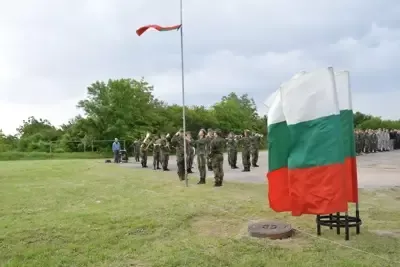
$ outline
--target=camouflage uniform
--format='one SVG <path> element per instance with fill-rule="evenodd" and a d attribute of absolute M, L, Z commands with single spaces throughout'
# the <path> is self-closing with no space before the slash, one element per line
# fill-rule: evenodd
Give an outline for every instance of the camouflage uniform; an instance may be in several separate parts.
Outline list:
<path fill-rule="evenodd" d="M 186 148 L 188 148 L 189 144 L 187 140 L 185 139 L 183 131 L 180 131 L 179 135 L 175 135 L 171 140 L 171 145 L 175 146 L 176 152 L 176 158 L 178 170 L 177 171 L 178 176 L 181 181 L 185 180 L 185 169 L 184 142 L 186 142 Z"/>
<path fill-rule="evenodd" d="M 239 168 L 235 165 L 237 165 L 237 153 L 238 143 L 236 137 L 233 136 L 233 133 L 231 133 L 229 137 L 225 140 L 227 140 L 227 146 L 228 158 L 228 162 L 232 169 L 234 169 Z"/>
<path fill-rule="evenodd" d="M 169 157 L 170 149 L 169 144 L 168 146 L 169 139 L 168 137 L 164 137 L 162 138 L 161 139 L 160 145 L 161 153 L 161 161 L 162 169 L 165 171 L 169 171 L 168 166 Z"/>
<path fill-rule="evenodd" d="M 134 145 L 134 155 L 133 155 L 135 159 L 136 162 L 139 162 L 140 160 L 140 152 L 141 142 L 140 140 L 136 140 L 133 145 Z"/>
<path fill-rule="evenodd" d="M 141 164 L 143 168 L 147 168 L 147 155 L 148 157 L 147 145 L 144 143 L 143 142 L 140 148 Z"/>
<path fill-rule="evenodd" d="M 213 138 L 210 144 L 210 155 L 212 163 L 213 173 L 214 171 L 215 185 L 213 185 L 217 187 L 222 186 L 223 182 L 224 173 L 223 168 L 223 154 L 225 147 L 226 142 L 225 139 L 220 136 L 221 132 L 218 128 L 215 132 L 217 136 Z"/>
<path fill-rule="evenodd" d="M 207 166 L 209 171 L 212 171 L 212 162 L 210 157 L 209 156 L 210 148 L 210 144 L 214 137 L 213 136 L 213 131 L 210 127 L 210 129 L 208 129 L 208 135 L 206 136 L 207 144 L 207 156 L 206 160 Z"/>
<path fill-rule="evenodd" d="M 245 134 L 240 141 L 242 148 L 242 158 L 243 168 L 244 166 L 243 172 L 249 172 L 250 170 L 250 153 L 251 141 L 249 137 L 248 136 L 248 129 L 247 131 L 246 129 Z"/>
<path fill-rule="evenodd" d="M 377 152 L 378 139 L 377 134 L 375 130 L 374 129 L 371 133 L 371 152 L 375 152 L 373 153 Z"/>
<path fill-rule="evenodd" d="M 193 146 L 192 148 L 192 144 L 194 144 L 194 140 L 191 137 L 190 133 L 189 131 L 186 135 L 186 137 L 187 139 L 188 137 L 190 146 L 188 147 L 187 148 L 188 153 L 187 154 L 186 164 L 187 166 L 187 172 L 189 173 L 193 173 L 192 168 L 193 168 L 194 152 L 195 152 Z"/>
<path fill-rule="evenodd" d="M 161 139 L 158 139 L 154 142 L 153 147 L 153 170 L 160 169 L 160 165 L 161 155 L 161 149 L 160 147 L 161 143 Z"/>
<path fill-rule="evenodd" d="M 254 135 L 250 137 L 250 144 L 251 162 L 253 167 L 260 167 L 257 165 L 259 153 L 259 148 L 261 140 L 260 136 L 256 135 Z"/>
<path fill-rule="evenodd" d="M 196 150 L 194 151 L 196 152 L 198 169 L 200 174 L 200 181 L 197 183 L 200 184 L 205 184 L 206 182 L 206 157 L 207 157 L 206 153 L 207 141 L 205 137 L 201 138 L 200 138 L 194 142 Z"/>

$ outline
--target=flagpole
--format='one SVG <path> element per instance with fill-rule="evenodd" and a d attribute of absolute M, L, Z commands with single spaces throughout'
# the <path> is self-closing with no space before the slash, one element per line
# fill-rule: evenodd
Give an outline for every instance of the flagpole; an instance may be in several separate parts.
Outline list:
<path fill-rule="evenodd" d="M 185 134 L 186 136 L 186 120 L 185 99 L 185 91 L 184 80 L 185 82 L 184 75 L 184 64 L 183 43 L 183 9 L 182 0 L 180 0 L 180 26 L 181 24 L 180 31 L 180 35 L 181 55 L 181 80 L 182 100 L 182 115 L 184 140 L 184 163 L 185 183 L 187 188 L 188 186 L 187 157 L 187 152 L 186 139 Z"/>

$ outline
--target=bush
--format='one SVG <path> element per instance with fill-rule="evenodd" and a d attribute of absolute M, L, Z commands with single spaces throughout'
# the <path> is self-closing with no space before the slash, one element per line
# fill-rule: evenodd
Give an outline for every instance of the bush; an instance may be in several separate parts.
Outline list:
<path fill-rule="evenodd" d="M 84 152 L 58 153 L 38 152 L 24 152 L 10 151 L 8 152 L 0 152 L 0 161 L 26 160 L 36 160 L 59 159 L 90 159 L 109 158 L 113 157 L 111 153 L 106 153 Z"/>

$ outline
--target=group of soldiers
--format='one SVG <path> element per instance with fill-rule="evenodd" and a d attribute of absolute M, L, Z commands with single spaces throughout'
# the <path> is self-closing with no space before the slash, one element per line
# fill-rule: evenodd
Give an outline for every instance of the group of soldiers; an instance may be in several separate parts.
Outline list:
<path fill-rule="evenodd" d="M 223 138 L 220 130 L 207 129 L 209 130 L 201 129 L 196 140 L 192 138 L 191 133 L 180 130 L 172 137 L 168 134 L 155 136 L 150 140 L 149 132 L 143 140 L 135 140 L 132 146 L 133 155 L 136 162 L 140 162 L 143 168 L 147 168 L 147 159 L 150 148 L 152 149 L 153 159 L 153 169 L 158 170 L 169 171 L 168 167 L 171 148 L 175 148 L 178 173 L 179 180 L 184 181 L 186 173 L 193 173 L 195 155 L 197 159 L 197 166 L 200 178 L 198 184 L 206 184 L 206 171 L 213 171 L 216 187 L 222 186 L 224 175 L 223 165 L 224 159 L 224 152 L 228 152 L 228 160 L 229 166 L 233 169 L 238 169 L 237 162 L 237 155 L 240 147 L 242 154 L 243 172 L 249 172 L 251 167 L 259 167 L 257 164 L 262 135 L 245 130 L 243 135 L 236 135 L 232 132 L 225 138 Z M 186 160 L 185 157 L 185 147 L 186 149 Z M 186 162 L 186 171 L 185 168 L 185 160 Z"/>
<path fill-rule="evenodd" d="M 356 152 L 359 155 L 363 153 L 372 153 L 377 152 L 390 151 L 396 149 L 400 149 L 400 130 L 377 129 L 377 130 L 368 129 L 366 130 L 355 130 L 354 135 L 355 136 Z"/>

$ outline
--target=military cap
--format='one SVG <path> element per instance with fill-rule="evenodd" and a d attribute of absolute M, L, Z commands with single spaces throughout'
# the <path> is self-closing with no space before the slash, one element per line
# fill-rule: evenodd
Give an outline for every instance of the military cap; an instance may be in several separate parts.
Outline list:
<path fill-rule="evenodd" d="M 215 129 L 215 131 L 214 132 L 219 135 L 221 134 L 221 130 L 219 129 Z"/>
<path fill-rule="evenodd" d="M 209 127 L 208 132 L 213 132 L 213 130 L 214 129 L 210 128 Z"/>

